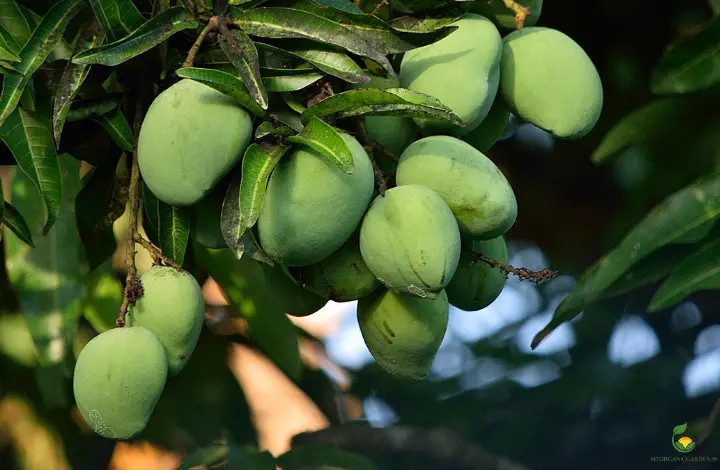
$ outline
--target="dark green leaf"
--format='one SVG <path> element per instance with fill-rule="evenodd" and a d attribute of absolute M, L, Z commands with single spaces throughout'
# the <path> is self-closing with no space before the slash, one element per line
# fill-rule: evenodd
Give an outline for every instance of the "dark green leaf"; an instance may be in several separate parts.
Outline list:
<path fill-rule="evenodd" d="M 228 457 L 228 446 L 224 445 L 218 444 L 201 448 L 197 450 L 184 459 L 182 463 L 177 468 L 177 470 L 191 470 L 196 467 L 200 466 L 204 466 L 208 467 L 223 461 Z"/>
<path fill-rule="evenodd" d="M 13 62 L 17 62 L 22 59 L 14 53 L 8 48 L 6 44 L 0 43 L 0 60 L 5 61 Z"/>
<path fill-rule="evenodd" d="M 304 60 L 311 64 L 321 71 L 351 83 L 364 83 L 369 82 L 370 78 L 360 67 L 355 61 L 345 54 L 329 47 L 314 43 L 302 41 L 294 41 L 292 49 L 288 49 L 284 50 L 269 44 L 259 43 L 255 43 L 259 48 L 270 51 L 282 53 L 287 53 Z"/>
<path fill-rule="evenodd" d="M 99 64 L 113 66 L 118 65 L 139 55 L 155 47 L 176 33 L 187 29 L 196 28 L 200 25 L 184 7 L 174 7 L 154 17 L 128 36 L 112 43 L 84 51 L 76 55 L 72 59 L 73 63 L 80 64 Z"/>
<path fill-rule="evenodd" d="M 313 117 L 324 117 L 333 116 L 337 118 L 343 118 L 362 115 L 377 116 L 392 116 L 415 117 L 448 122 L 464 127 L 463 121 L 448 108 L 435 98 L 425 94 L 404 89 L 398 88 L 384 90 L 368 88 L 350 90 L 333 95 L 310 107 L 303 113 L 301 118 L 303 123 L 307 123 Z"/>
<path fill-rule="evenodd" d="M 333 127 L 314 116 L 297 136 L 291 136 L 286 139 L 289 142 L 306 145 L 321 153 L 346 173 L 351 174 L 354 170 L 354 163 L 352 155 L 346 143 L 338 132 Z"/>
<path fill-rule="evenodd" d="M 143 181 L 141 195 L 144 212 L 143 225 L 145 231 L 148 236 L 150 241 L 159 247 L 160 241 L 159 227 L 160 209 L 160 205 L 163 203 L 157 199 L 144 182 Z"/>
<path fill-rule="evenodd" d="M 720 82 L 720 68 L 716 65 L 720 58 L 720 18 L 716 18 L 709 26 L 697 34 L 687 38 L 679 40 L 670 45 L 654 67 L 651 76 L 651 91 L 656 94 L 689 93 L 704 90 Z"/>
<path fill-rule="evenodd" d="M 5 206 L 4 193 L 3 188 L 1 182 L 0 185 L 0 224 L 2 224 L 4 216 L 4 210 Z M 2 239 L 2 235 L 0 231 L 0 240 Z"/>
<path fill-rule="evenodd" d="M 117 102 L 110 100 L 105 100 L 101 101 L 93 101 L 89 102 L 73 103 L 73 105 L 66 117 L 66 122 L 73 122 L 87 119 L 102 116 L 109 113 L 117 108 Z"/>
<path fill-rule="evenodd" d="M 365 15 L 364 11 L 357 6 L 352 1 L 344 0 L 311 0 L 316 4 L 321 7 L 332 7 L 342 11 L 354 14 Z"/>
<path fill-rule="evenodd" d="M 219 41 L 221 48 L 234 66 L 253 100 L 263 109 L 268 109 L 268 97 L 261 78 L 258 55 L 257 49 L 250 38 L 246 34 L 239 30 L 225 30 L 226 34 L 221 35 Z"/>
<path fill-rule="evenodd" d="M 65 0 L 56 3 L 48 12 L 34 31 L 31 36 L 18 55 L 22 60 L 13 66 L 22 75 L 6 75 L 3 81 L 2 95 L 0 97 L 0 126 L 9 117 L 16 107 L 28 81 L 32 75 L 45 60 L 53 49 L 60 41 L 67 25 L 84 4 L 83 0 Z"/>
<path fill-rule="evenodd" d="M 706 244 L 678 265 L 656 292 L 649 304 L 648 311 L 655 312 L 670 308 L 692 293 L 707 290 L 720 289 L 720 238 Z"/>
<path fill-rule="evenodd" d="M 296 380 L 302 373 L 302 363 L 299 352 L 297 333 L 294 326 L 286 315 L 283 300 L 272 287 L 281 279 L 287 279 L 283 273 L 246 255 L 238 260 L 229 249 L 211 249 L 194 242 L 193 248 L 201 265 L 223 289 L 235 311 L 247 321 L 250 339 L 290 377 Z"/>
<path fill-rule="evenodd" d="M 119 108 L 117 108 L 112 111 L 105 114 L 94 116 L 93 119 L 100 124 L 111 137 L 116 144 L 123 150 L 128 152 L 132 152 L 134 148 L 134 142 L 133 133 L 131 127 Z"/>
<path fill-rule="evenodd" d="M 283 100 L 288 106 L 292 110 L 301 115 L 307 108 L 299 101 L 297 97 L 290 93 L 280 93 Z"/>
<path fill-rule="evenodd" d="M 272 123 L 267 121 L 263 121 L 257 128 L 255 132 L 255 139 L 261 139 L 269 135 L 277 135 L 287 137 L 295 134 L 295 131 L 289 127 L 284 125 L 278 127 L 274 127 Z"/>
<path fill-rule="evenodd" d="M 111 41 L 116 41 L 123 38 L 143 25 L 146 20 L 140 13 L 132 0 L 89 0 L 94 14 L 101 23 L 108 36 Z"/>
<path fill-rule="evenodd" d="M 325 75 L 318 73 L 310 73 L 302 75 L 282 76 L 267 77 L 267 76 L 262 78 L 263 83 L 269 92 L 290 92 L 299 90 L 311 85 L 323 77 Z"/>
<path fill-rule="evenodd" d="M 293 111 L 289 109 L 286 110 L 280 110 L 274 111 L 270 113 L 271 117 L 284 124 L 291 128 L 297 132 L 301 132 L 304 127 L 300 119 L 300 115 Z"/>
<path fill-rule="evenodd" d="M 53 132 L 57 148 L 59 148 L 61 133 L 66 119 L 70 110 L 71 103 L 90 71 L 90 66 L 86 65 L 79 65 L 68 61 L 56 91 L 53 106 Z M 104 32 L 98 20 L 92 19 L 81 30 L 78 35 L 75 45 L 74 54 L 100 45 L 104 39 Z"/>
<path fill-rule="evenodd" d="M 162 251 L 164 255 L 170 258 L 180 265 L 182 265 L 184 260 L 189 238 L 190 212 L 189 208 L 185 207 L 179 207 L 166 204 L 159 201 L 158 208 L 158 221 L 159 247 Z"/>
<path fill-rule="evenodd" d="M 26 222 L 20 213 L 8 202 L 4 202 L 2 223 L 12 231 L 15 235 L 19 239 L 33 248 L 34 244 L 32 238 L 32 234 Z"/>
<path fill-rule="evenodd" d="M 17 50 L 12 51 L 18 54 L 30 37 L 35 26 L 29 23 L 27 18 L 23 14 L 18 4 L 13 0 L 0 0 L 0 27 L 2 27 L 3 33 L 2 35 L 5 40 L 15 42 Z"/>
<path fill-rule="evenodd" d="M 656 207 L 625 236 L 618 246 L 606 254 L 585 272 L 573 290 L 556 309 L 550 323 L 534 337 L 532 344 L 533 348 L 563 322 L 570 320 L 579 314 L 585 306 L 599 298 L 605 291 L 627 271 L 656 250 L 675 241 L 720 214 L 720 172 L 716 172 L 674 193 Z"/>
<path fill-rule="evenodd" d="M 277 465 L 273 456 L 268 452 L 257 452 L 247 451 L 235 444 L 231 444 L 228 452 L 226 470 L 276 470 Z"/>
<path fill-rule="evenodd" d="M 175 72 L 180 77 L 194 80 L 209 86 L 225 94 L 258 117 L 267 117 L 267 112 L 255 102 L 248 92 L 242 80 L 229 73 L 217 70 L 201 68 L 188 67 L 179 69 Z"/>
<path fill-rule="evenodd" d="M 350 470 L 377 470 L 377 465 L 369 458 L 357 453 L 351 452 L 331 446 L 315 445 L 306 445 L 294 447 L 277 458 L 278 463 L 284 470 L 299 469 L 310 467 L 321 467 L 325 466 Z"/>
<path fill-rule="evenodd" d="M 94 270 L 86 280 L 86 287 L 88 294 L 83 305 L 83 315 L 95 330 L 99 333 L 109 330 L 115 327 L 115 321 L 121 306 L 123 299 L 123 286 L 119 279 L 114 275 L 112 268 L 112 261 L 104 262 L 102 267 Z"/>
<path fill-rule="evenodd" d="M 0 20 L 0 49 L 3 49 L 8 55 L 4 55 L 0 56 L 1 57 L 10 57 L 7 59 L 0 59 L 0 60 L 15 61 L 20 61 L 21 59 L 18 55 L 22 48 L 13 37 L 2 25 L 5 21 Z"/>
<path fill-rule="evenodd" d="M 25 174 L 29 176 L 40 192 L 46 209 L 46 221 L 43 233 L 48 233 L 59 213 L 63 190 L 59 164 L 53 140 L 49 122 L 37 114 L 29 112 L 23 109 L 17 108 L 0 128 L 0 138 L 12 152 L 19 167 Z"/>

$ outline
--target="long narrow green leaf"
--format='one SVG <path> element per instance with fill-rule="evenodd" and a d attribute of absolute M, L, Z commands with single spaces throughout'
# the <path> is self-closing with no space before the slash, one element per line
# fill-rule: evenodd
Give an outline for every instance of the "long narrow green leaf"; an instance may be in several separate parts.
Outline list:
<path fill-rule="evenodd" d="M 348 470 L 377 470 L 377 465 L 370 459 L 364 455 L 348 451 L 331 446 L 317 445 L 304 445 L 294 447 L 277 458 L 277 462 L 282 468 L 287 470 L 298 469 L 309 467 L 325 467 L 340 468 Z"/>
<path fill-rule="evenodd" d="M 234 66 L 253 100 L 263 109 L 268 109 L 268 102 L 267 91 L 262 83 L 257 49 L 250 38 L 246 34 L 239 30 L 226 31 L 231 36 L 221 35 L 219 41 L 221 48 Z"/>
<path fill-rule="evenodd" d="M 346 173 L 350 174 L 354 172 L 354 161 L 350 150 L 340 134 L 333 127 L 314 116 L 297 136 L 291 136 L 286 139 L 289 142 L 307 145 L 325 156 L 342 170 Z"/>
<path fill-rule="evenodd" d="M 14 53 L 4 44 L 0 44 L 0 60 L 4 61 L 13 62 L 17 62 L 22 61 L 20 57 Z"/>
<path fill-rule="evenodd" d="M 285 53 L 304 60 L 316 67 L 318 69 L 330 75 L 335 76 L 351 83 L 364 83 L 369 82 L 370 78 L 360 67 L 357 63 L 350 58 L 347 54 L 340 52 L 327 46 L 301 41 L 294 41 L 292 48 L 282 49 L 273 45 L 262 43 L 255 43 L 260 49 L 277 53 Z"/>
<path fill-rule="evenodd" d="M 184 7 L 174 7 L 154 17 L 132 33 L 124 38 L 109 44 L 84 51 L 76 55 L 72 59 L 73 63 L 80 64 L 99 64 L 111 66 L 118 65 L 139 55 L 155 47 L 176 33 L 186 29 L 197 28 L 200 24 Z"/>
<path fill-rule="evenodd" d="M 189 208 L 173 206 L 160 202 L 158 216 L 159 247 L 162 251 L 164 255 L 170 258 L 180 265 L 183 264 L 189 240 L 190 212 Z"/>
<path fill-rule="evenodd" d="M 146 20 L 140 13 L 137 8 L 131 0 L 89 0 L 93 11 L 97 19 L 99 20 L 111 41 L 116 41 L 128 35 L 143 25 Z"/>
<path fill-rule="evenodd" d="M 46 218 L 44 234 L 48 232 L 58 216 L 62 197 L 63 187 L 58 159 L 49 123 L 38 115 L 17 107 L 0 129 L 0 138 L 11 151 L 20 168 L 31 180 L 39 190 L 46 209 Z"/>
<path fill-rule="evenodd" d="M 30 37 L 34 28 L 23 14 L 18 4 L 13 0 L 0 0 L 0 26 L 4 31 L 2 34 L 6 41 L 10 40 L 17 44 L 17 50 L 12 51 L 18 54 Z M 7 35 L 3 34 L 7 31 Z"/>
<path fill-rule="evenodd" d="M 27 223 L 18 210 L 13 207 L 9 202 L 4 202 L 4 209 L 2 223 L 15 234 L 17 238 L 32 247 L 34 246 L 32 235 L 28 226 Z"/>
<path fill-rule="evenodd" d="M 84 4 L 84 0 L 65 0 L 56 3 L 48 12 L 34 31 L 30 38 L 19 53 L 21 60 L 13 66 L 22 76 L 6 75 L 3 82 L 2 94 L 0 98 L 0 127 L 15 109 L 29 79 L 38 67 L 45 61 L 49 54 L 60 41 L 67 25 L 78 12 Z"/>
<path fill-rule="evenodd" d="M 134 142 L 133 133 L 131 127 L 119 108 L 115 108 L 114 110 L 105 114 L 94 116 L 93 120 L 99 123 L 111 137 L 116 144 L 123 150 L 128 152 L 132 152 L 134 148 Z"/>
<path fill-rule="evenodd" d="M 198 449 L 183 460 L 176 470 L 191 470 L 199 466 L 205 466 L 207 467 L 222 462 L 227 458 L 229 449 L 227 445 L 221 444 L 216 444 Z"/>
<path fill-rule="evenodd" d="M 76 103 L 69 112 L 66 119 L 67 122 L 73 122 L 92 118 L 105 115 L 116 109 L 117 109 L 117 102 L 110 100 L 103 100 L 101 101 L 96 101 Z"/>
<path fill-rule="evenodd" d="M 269 92 L 287 92 L 298 91 L 311 85 L 325 76 L 319 73 L 307 73 L 309 74 L 282 76 L 267 76 L 262 79 L 264 85 Z"/>

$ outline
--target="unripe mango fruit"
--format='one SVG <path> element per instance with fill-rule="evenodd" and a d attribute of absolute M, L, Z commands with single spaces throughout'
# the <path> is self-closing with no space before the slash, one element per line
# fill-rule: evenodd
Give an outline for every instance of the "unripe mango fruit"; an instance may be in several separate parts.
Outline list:
<path fill-rule="evenodd" d="M 485 153 L 502 137 L 508 125 L 510 117 L 510 113 L 503 104 L 501 99 L 496 99 L 488 114 L 481 124 L 468 134 L 462 136 L 462 140 L 468 143 L 480 152 Z"/>
<path fill-rule="evenodd" d="M 394 293 L 386 289 L 382 289 L 358 301 L 357 310 L 358 323 L 366 345 L 380 367 L 393 376 L 404 379 L 419 381 L 427 376 L 447 330 L 449 308 L 447 295 L 443 289 L 435 299 L 426 299 Z"/>
<path fill-rule="evenodd" d="M 477 239 L 489 239 L 497 237 L 508 231 L 517 218 L 517 202 L 513 191 L 505 176 L 490 159 L 467 143 L 452 136 L 433 136 L 421 139 L 411 144 L 401 156 L 396 173 L 396 181 L 399 188 L 408 185 L 421 185 L 430 189 L 442 197 L 452 211 L 463 234 Z"/>
<path fill-rule="evenodd" d="M 503 0 L 482 0 L 473 2 L 471 9 L 472 12 L 486 17 L 500 28 L 504 29 L 513 30 L 517 29 L 515 18 L 515 12 L 505 6 Z M 529 9 L 529 12 L 526 17 L 523 24 L 524 27 L 534 26 L 538 21 L 542 12 L 543 0 L 519 0 L 519 4 Z"/>
<path fill-rule="evenodd" d="M 475 311 L 483 309 L 495 301 L 502 291 L 506 282 L 506 278 L 501 270 L 491 266 L 482 261 L 475 262 L 469 253 L 463 252 L 456 272 L 446 289 L 447 296 L 450 304 L 465 311 Z M 472 242 L 472 252 L 481 253 L 493 260 L 503 264 L 508 263 L 508 254 L 506 242 L 502 236 L 491 240 L 476 240 Z"/>
<path fill-rule="evenodd" d="M 241 158 L 253 134 L 252 119 L 249 113 L 224 94 L 196 81 L 185 79 L 173 85 L 158 95 L 150 106 L 141 126 L 138 142 L 138 162 L 141 175 L 150 191 L 160 200 L 170 205 L 183 206 L 192 205 L 203 199 Z"/>
<path fill-rule="evenodd" d="M 369 269 L 382 284 L 396 292 L 435 299 L 453 277 L 459 261 L 461 246 L 460 232 L 454 216 L 449 207 L 437 193 L 425 187 L 417 185 L 405 185 L 390 189 L 373 201 L 362 223 L 360 233 L 360 247 L 362 256 Z"/>
<path fill-rule="evenodd" d="M 402 60 L 399 75 L 402 87 L 433 96 L 451 109 L 465 123 L 465 127 L 430 120 L 414 119 L 425 135 L 437 134 L 464 135 L 476 128 L 487 115 L 498 91 L 500 65 L 503 43 L 499 32 L 494 24 L 485 17 L 469 13 L 450 25 L 459 28 L 435 43 L 406 52 Z"/>
<path fill-rule="evenodd" d="M 143 294 L 129 310 L 126 319 L 126 326 L 142 326 L 153 332 L 167 351 L 169 373 L 172 377 L 181 371 L 189 359 L 196 345 L 204 323 L 204 300 L 201 288 L 193 276 L 185 271 L 180 271 L 172 267 L 154 266 L 140 276 Z"/>
<path fill-rule="evenodd" d="M 142 327 L 125 327 L 111 329 L 95 337 L 87 343 L 78 356 L 74 371 L 73 385 L 75 400 L 81 415 L 88 425 L 98 434 L 109 439 L 127 440 L 144 430 L 153 411 L 165 387 L 168 372 L 166 355 L 163 346 L 152 332 Z"/>
<path fill-rule="evenodd" d="M 374 187 L 374 173 L 368 153 L 355 138 L 343 133 L 342 137 L 352 153 L 355 169 L 349 174 L 342 171 L 334 162 L 310 147 L 300 146 L 282 158 L 275 168 L 269 180 L 262 209 L 257 224 L 260 244 L 266 253 L 276 262 L 290 267 L 314 264 L 329 256 L 343 245 L 357 228 L 372 198 Z"/>
<path fill-rule="evenodd" d="M 590 58 L 574 40 L 560 31 L 543 27 L 530 27 L 515 31 L 505 37 L 501 65 L 500 94 L 513 114 L 561 139 L 576 139 L 587 135 L 594 127 L 599 119 L 603 105 L 603 89 L 599 74 Z"/>

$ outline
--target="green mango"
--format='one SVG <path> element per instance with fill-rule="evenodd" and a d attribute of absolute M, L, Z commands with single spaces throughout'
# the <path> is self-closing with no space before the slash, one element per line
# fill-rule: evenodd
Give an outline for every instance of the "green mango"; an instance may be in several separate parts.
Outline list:
<path fill-rule="evenodd" d="M 488 152 L 493 146 L 503 135 L 509 123 L 510 116 L 510 112 L 503 104 L 501 99 L 496 98 L 488 114 L 481 124 L 472 131 L 466 135 L 462 136 L 462 140 L 470 144 L 477 150 L 483 153 Z"/>
<path fill-rule="evenodd" d="M 360 251 L 368 268 L 383 285 L 396 292 L 431 298 L 436 298 L 450 281 L 458 265 L 461 247 L 460 231 L 454 216 L 449 207 L 437 193 L 421 185 L 405 185 L 390 189 L 373 201 L 362 223 L 360 233 Z"/>
<path fill-rule="evenodd" d="M 216 249 L 225 248 L 227 245 L 224 239 L 221 229 L 221 220 L 222 208 L 225 196 L 227 192 L 228 186 L 221 183 L 217 186 L 205 197 L 196 204 L 192 206 L 190 234 L 197 242 L 204 246 Z"/>
<path fill-rule="evenodd" d="M 408 185 L 422 185 L 432 190 L 442 197 L 457 219 L 457 223 L 463 235 L 480 239 L 492 239 L 506 233 L 514 223 L 517 217 L 517 202 L 512 188 L 504 175 L 490 159 L 467 143 L 452 136 L 434 136 L 421 139 L 411 144 L 401 156 L 396 175 L 396 181 L 399 188 Z"/>
<path fill-rule="evenodd" d="M 433 300 L 399 294 L 382 288 L 377 292 L 359 300 L 357 307 L 357 316 L 362 336 L 366 345 L 380 367 L 389 374 L 402 379 L 419 381 L 425 379 L 446 333 L 448 323 L 449 307 L 447 295 L 443 289 Z"/>
<path fill-rule="evenodd" d="M 99 435 L 109 439 L 128 440 L 144 430 L 163 391 L 167 381 L 168 367 L 167 359 L 163 346 L 155 335 L 148 329 L 141 327 L 124 327 L 109 330 L 98 335 L 88 342 L 79 354 L 74 371 L 73 386 L 74 396 L 79 412 L 88 425 Z"/>
<path fill-rule="evenodd" d="M 130 327 L 137 326 L 145 327 L 155 334 L 167 351 L 169 373 L 172 377 L 181 371 L 189 359 L 196 345 L 204 323 L 205 304 L 202 289 L 192 275 L 185 271 L 179 271 L 173 267 L 154 266 L 139 277 L 144 293 L 128 311 L 125 324 Z"/>
<path fill-rule="evenodd" d="M 443 122 L 416 118 L 415 121 L 424 135 L 445 134 L 460 136 L 469 133 L 483 121 L 489 112 L 498 91 L 500 66 L 503 43 L 497 27 L 485 17 L 469 13 L 450 25 L 459 28 L 435 43 L 408 51 L 402 58 L 399 76 L 402 87 L 433 96 L 451 109 L 464 123 L 465 127 Z"/>
<path fill-rule="evenodd" d="M 374 190 L 374 173 L 371 161 L 366 151 L 354 137 L 341 133 L 353 156 L 354 170 L 349 174 L 344 172 L 328 158 L 310 147 L 300 146 L 282 158 L 275 168 L 269 180 L 262 208 L 257 224 L 260 244 L 269 257 L 280 264 L 290 267 L 305 266 L 316 263 L 329 256 L 343 245 L 357 228 L 372 198 Z"/>
<path fill-rule="evenodd" d="M 495 301 L 502 291 L 506 282 L 505 276 L 501 270 L 493 267 L 481 261 L 474 262 L 470 253 L 463 252 L 456 272 L 446 289 L 447 296 L 450 304 L 465 311 L 475 311 L 483 309 Z M 472 250 L 477 253 L 481 253 L 493 260 L 506 265 L 508 261 L 508 252 L 506 242 L 502 236 L 491 240 L 475 240 L 472 244 Z"/>
<path fill-rule="evenodd" d="M 572 38 L 557 30 L 543 27 L 529 27 L 510 33 L 505 37 L 501 63 L 500 93 L 507 106 L 513 114 L 561 139 L 577 139 L 585 136 L 594 128 L 599 119 L 603 105 L 603 87 L 598 71 L 587 54 Z"/>
<path fill-rule="evenodd" d="M 143 121 L 138 140 L 138 165 L 143 179 L 150 191 L 160 200 L 170 205 L 183 206 L 193 205 L 205 197 L 226 174 L 239 162 L 253 135 L 251 115 L 226 95 L 208 86 L 185 78 L 159 94 L 151 104 Z"/>
<path fill-rule="evenodd" d="M 515 14 L 511 9 L 507 8 L 502 0 L 482 0 L 473 2 L 471 9 L 472 12 L 486 17 L 500 28 L 507 30 L 516 30 L 517 26 L 515 22 Z M 516 2 L 525 7 L 529 8 L 529 13 L 526 17 L 523 26 L 528 27 L 534 26 L 538 21 L 542 12 L 543 0 L 520 0 Z"/>

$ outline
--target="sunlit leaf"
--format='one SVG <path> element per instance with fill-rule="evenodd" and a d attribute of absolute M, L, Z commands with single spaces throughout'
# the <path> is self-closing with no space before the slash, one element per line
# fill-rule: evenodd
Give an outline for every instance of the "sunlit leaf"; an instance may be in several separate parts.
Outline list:
<path fill-rule="evenodd" d="M 266 91 L 261 78 L 258 55 L 257 49 L 250 38 L 240 30 L 233 30 L 229 32 L 229 38 L 224 34 L 220 36 L 219 42 L 221 47 L 234 66 L 250 95 L 257 104 L 263 109 L 267 109 L 268 105 L 268 99 Z"/>
<path fill-rule="evenodd" d="M 13 0 L 0 0 L 0 28 L 0 33 L 3 37 L 8 45 L 13 43 L 18 46 L 13 52 L 18 54 L 30 37 L 34 28 L 23 14 L 18 4 Z"/>
<path fill-rule="evenodd" d="M 96 18 L 100 21 L 110 40 L 115 41 L 121 39 L 134 31 L 143 25 L 146 20 L 140 13 L 132 0 L 89 0 L 91 6 Z"/>
<path fill-rule="evenodd" d="M 267 90 L 271 92 L 288 92 L 297 91 L 311 85 L 321 79 L 325 75 L 318 73 L 308 73 L 301 75 L 279 76 L 266 76 L 262 78 L 263 83 Z"/>
<path fill-rule="evenodd" d="M 133 133 L 131 127 L 119 108 L 117 108 L 112 111 L 107 113 L 94 116 L 93 119 L 100 124 L 111 137 L 116 144 L 123 150 L 128 152 L 132 152 L 134 147 L 134 142 Z"/>
<path fill-rule="evenodd" d="M 354 169 L 354 162 L 351 152 L 346 143 L 338 132 L 333 127 L 314 116 L 297 136 L 291 136 L 286 139 L 289 142 L 307 145 L 325 156 L 347 174 L 353 173 Z"/>
<path fill-rule="evenodd" d="M 257 104 L 250 95 L 241 79 L 229 73 L 217 70 L 201 68 L 188 67 L 179 69 L 175 72 L 178 76 L 194 80 L 211 87 L 225 94 L 258 117 L 267 117 L 267 112 Z"/>
<path fill-rule="evenodd" d="M 346 54 L 338 51 L 328 46 L 324 46 L 320 44 L 303 41 L 293 41 L 292 48 L 282 49 L 272 45 L 263 43 L 256 43 L 259 49 L 281 53 L 286 53 L 306 61 L 318 69 L 328 74 L 342 79 L 351 83 L 364 83 L 369 82 L 370 78 L 360 67 L 357 63 Z"/>

